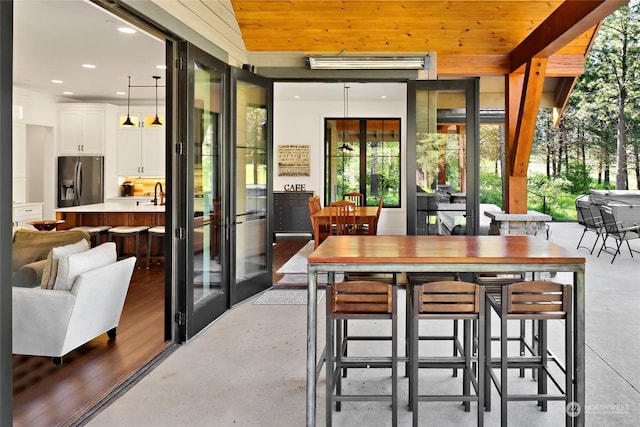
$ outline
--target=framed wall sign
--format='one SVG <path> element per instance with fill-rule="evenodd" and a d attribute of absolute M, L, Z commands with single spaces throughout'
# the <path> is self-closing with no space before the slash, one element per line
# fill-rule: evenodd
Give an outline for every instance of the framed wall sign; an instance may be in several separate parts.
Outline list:
<path fill-rule="evenodd" d="M 288 145 L 284 144 L 278 146 L 278 176 L 310 176 L 310 145 Z"/>

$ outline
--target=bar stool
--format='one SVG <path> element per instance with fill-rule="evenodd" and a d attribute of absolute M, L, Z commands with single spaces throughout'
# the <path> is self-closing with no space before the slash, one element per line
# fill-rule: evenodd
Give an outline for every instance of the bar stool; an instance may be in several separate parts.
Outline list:
<path fill-rule="evenodd" d="M 84 230 L 89 234 L 91 239 L 93 240 L 94 244 L 93 246 L 97 246 L 103 242 L 103 236 L 105 241 L 108 239 L 108 230 L 113 227 L 106 225 L 101 226 L 78 226 L 73 228 Z"/>
<path fill-rule="evenodd" d="M 572 373 L 573 345 L 572 326 L 573 322 L 572 303 L 572 290 L 571 286 L 553 282 L 541 281 L 529 281 L 503 286 L 500 294 L 486 294 L 485 317 L 485 342 L 486 352 L 485 375 L 488 379 L 485 383 L 485 406 L 488 411 L 491 406 L 491 381 L 495 385 L 501 397 L 501 425 L 508 426 L 508 401 L 537 401 L 542 411 L 547 411 L 547 402 L 551 400 L 564 401 L 565 423 L 568 427 L 573 423 L 572 413 L 566 409 L 573 400 L 573 377 Z M 531 319 L 538 323 L 538 353 L 523 357 L 509 357 L 507 346 L 507 324 L 510 319 L 521 320 Z M 538 370 L 538 387 L 537 394 L 508 394 L 508 369 L 521 369 L 523 368 L 533 368 Z M 547 349 L 547 323 L 549 319 L 564 319 L 565 333 L 565 366 Z M 492 307 L 500 319 L 500 358 L 491 359 L 491 311 Z M 564 391 L 549 370 L 549 362 L 553 362 L 565 375 Z M 548 377 L 558 389 L 559 394 L 549 394 L 547 388 Z M 501 369 L 499 378 L 494 372 L 495 367 Z"/>
<path fill-rule="evenodd" d="M 397 324 L 397 290 L 395 274 L 391 284 L 374 281 L 345 281 L 334 284 L 328 284 L 326 290 L 327 297 L 326 338 L 326 426 L 332 426 L 333 402 L 336 401 L 336 411 L 341 411 L 341 401 L 392 401 L 392 425 L 397 427 L 398 411 L 398 347 Z M 348 319 L 391 319 L 391 357 L 385 356 L 372 357 L 368 356 L 346 356 L 344 350 L 347 340 L 364 340 L 375 341 L 389 340 L 389 336 L 361 336 L 347 335 L 343 323 Z M 341 374 L 344 370 L 351 368 L 391 368 L 392 394 L 343 394 Z"/>
<path fill-rule="evenodd" d="M 108 232 L 109 237 L 109 241 L 113 241 L 115 236 L 120 239 L 121 252 L 124 251 L 122 247 L 124 243 L 124 239 L 128 237 L 135 237 L 135 244 L 136 254 L 137 260 L 140 260 L 141 245 L 140 244 L 140 237 L 142 233 L 146 233 L 150 227 L 148 226 L 117 226 L 109 229 Z"/>
<path fill-rule="evenodd" d="M 151 268 L 150 267 L 151 262 L 151 258 L 152 238 L 161 238 L 164 242 L 165 232 L 165 226 L 155 226 L 148 229 L 147 233 L 148 237 L 147 244 L 147 258 L 148 262 L 147 265 L 147 269 Z"/>
<path fill-rule="evenodd" d="M 411 319 L 410 335 L 409 339 L 410 355 L 409 395 L 410 407 L 413 413 L 413 427 L 419 426 L 418 413 L 419 402 L 447 402 L 460 400 L 464 403 L 465 411 L 470 411 L 470 401 L 478 401 L 477 414 L 477 424 L 482 427 L 484 419 L 484 373 L 482 368 L 484 357 L 484 288 L 474 283 L 459 281 L 437 281 L 412 285 L 410 294 L 411 303 L 409 315 Z M 455 395 L 433 394 L 419 394 L 419 372 L 420 368 L 437 369 L 450 368 L 461 369 L 463 373 L 462 394 Z M 419 336 L 419 321 L 427 319 L 463 320 L 463 339 L 461 343 L 458 336 Z M 419 344 L 421 340 L 453 340 L 456 346 L 461 348 L 460 355 L 431 357 L 420 357 Z M 471 325 L 472 320 L 478 321 L 480 326 L 476 360 L 473 354 L 473 337 Z M 475 395 L 471 394 L 470 385 L 474 387 Z M 477 378 L 474 362 L 478 365 Z"/>

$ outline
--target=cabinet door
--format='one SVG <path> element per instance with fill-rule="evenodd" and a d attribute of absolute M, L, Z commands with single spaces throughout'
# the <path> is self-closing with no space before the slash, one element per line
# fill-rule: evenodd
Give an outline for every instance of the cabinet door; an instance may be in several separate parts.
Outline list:
<path fill-rule="evenodd" d="M 61 154 L 65 154 L 80 155 L 83 142 L 82 133 L 82 111 L 60 111 L 58 114 L 58 138 L 59 150 Z"/>
<path fill-rule="evenodd" d="M 165 177 L 165 146 L 164 129 L 153 129 L 143 128 L 141 134 L 141 160 L 142 174 L 148 176 Z"/>
<path fill-rule="evenodd" d="M 81 144 L 83 154 L 103 154 L 104 150 L 105 132 L 105 113 L 102 111 L 84 111 L 82 114 L 82 137 Z"/>
<path fill-rule="evenodd" d="M 139 128 L 137 131 L 122 130 L 118 131 L 117 154 L 117 174 L 121 176 L 139 176 L 142 174 L 141 169 L 140 155 L 141 149 L 141 140 Z"/>

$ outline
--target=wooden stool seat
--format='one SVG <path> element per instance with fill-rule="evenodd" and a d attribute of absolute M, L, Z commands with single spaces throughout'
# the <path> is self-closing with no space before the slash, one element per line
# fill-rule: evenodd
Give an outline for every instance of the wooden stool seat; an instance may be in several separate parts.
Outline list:
<path fill-rule="evenodd" d="M 74 228 L 83 230 L 90 234 L 91 239 L 95 239 L 95 246 L 96 246 L 102 243 L 102 237 L 108 238 L 108 230 L 113 227 L 107 225 L 97 226 L 88 226 L 78 226 Z"/>
<path fill-rule="evenodd" d="M 113 241 L 113 237 L 120 237 L 121 247 L 125 237 L 135 237 L 136 239 L 135 245 L 136 251 L 136 256 L 139 261 L 140 257 L 141 248 L 140 243 L 140 235 L 147 232 L 150 227 L 148 226 L 118 226 L 108 229 L 109 241 Z"/>
<path fill-rule="evenodd" d="M 165 226 L 156 226 L 149 228 L 148 232 L 147 251 L 147 258 L 148 262 L 147 265 L 147 269 L 151 268 L 150 267 L 151 261 L 151 256 L 152 240 L 155 236 L 155 238 L 160 238 L 164 239 L 165 235 Z"/>

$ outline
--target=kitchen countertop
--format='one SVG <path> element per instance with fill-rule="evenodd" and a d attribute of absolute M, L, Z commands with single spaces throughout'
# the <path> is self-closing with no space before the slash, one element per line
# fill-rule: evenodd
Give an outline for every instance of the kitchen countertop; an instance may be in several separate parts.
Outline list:
<path fill-rule="evenodd" d="M 65 213 L 63 212 L 80 213 L 109 212 L 125 212 L 158 213 L 165 213 L 165 205 L 142 204 L 138 205 L 133 205 L 129 203 L 109 202 L 107 203 L 103 203 L 61 208 L 54 209 L 56 212 Z"/>

